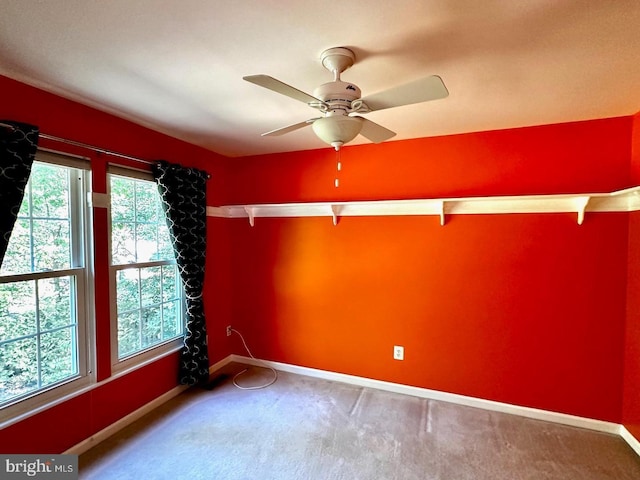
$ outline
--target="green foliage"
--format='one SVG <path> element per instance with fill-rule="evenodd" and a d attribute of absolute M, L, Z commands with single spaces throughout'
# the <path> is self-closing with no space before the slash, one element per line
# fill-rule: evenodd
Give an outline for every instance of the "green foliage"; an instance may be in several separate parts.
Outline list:
<path fill-rule="evenodd" d="M 133 268 L 133 267 L 118 271 L 116 275 L 118 330 L 118 355 L 122 358 L 181 335 L 183 331 L 181 311 L 182 302 L 181 297 L 180 279 L 175 265 L 163 265 L 155 267 Z"/>
<path fill-rule="evenodd" d="M 19 396 L 45 386 L 70 377 L 77 373 L 76 333 L 77 325 L 73 316 L 71 306 L 72 299 L 70 286 L 74 277 L 56 277 L 52 278 L 0 284 L 0 384 L 0 402 Z"/>
<path fill-rule="evenodd" d="M 110 183 L 112 200 L 111 216 L 112 228 L 112 265 L 126 266 L 116 271 L 116 285 L 118 332 L 118 358 L 123 358 L 183 334 L 180 279 L 176 266 L 168 229 L 156 185 L 152 182 L 111 175 Z M 138 268 L 136 262 L 166 261 L 173 264 Z"/>
<path fill-rule="evenodd" d="M 78 375 L 78 329 L 75 304 L 76 276 L 56 273 L 73 267 L 71 228 L 72 217 L 71 178 L 68 168 L 35 162 L 31 176 L 0 272 L 0 276 L 18 276 L 10 281 L 0 282 L 0 404 Z M 168 230 L 156 186 L 151 182 L 111 175 L 112 264 L 118 266 L 116 273 L 116 300 L 118 323 L 118 355 L 123 358 L 183 334 L 181 281 L 176 266 Z M 164 265 L 139 267 L 137 262 L 167 261 Z M 51 272 L 50 276 L 42 277 L 39 272 Z"/>
<path fill-rule="evenodd" d="M 0 403 L 71 377 L 78 372 L 76 341 L 77 331 L 73 295 L 75 276 L 56 276 L 36 279 L 27 277 L 33 272 L 53 272 L 71 267 L 70 200 L 70 178 L 68 169 L 35 162 L 31 176 L 0 272 L 0 275 L 26 275 L 25 279 L 0 283 Z"/>

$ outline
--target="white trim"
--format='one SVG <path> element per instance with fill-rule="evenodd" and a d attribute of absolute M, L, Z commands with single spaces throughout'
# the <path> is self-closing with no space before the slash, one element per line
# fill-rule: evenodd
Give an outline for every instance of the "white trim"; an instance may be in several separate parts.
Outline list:
<path fill-rule="evenodd" d="M 131 362 L 125 364 L 123 360 L 117 365 L 112 365 L 111 375 L 100 382 L 101 385 L 125 376 L 136 370 L 147 366 L 163 358 L 171 355 L 181 350 L 184 342 L 182 338 L 177 338 L 157 345 L 137 354 L 139 357 L 137 362 Z"/>
<path fill-rule="evenodd" d="M 333 381 L 402 394 L 431 399 L 492 411 L 500 412 L 548 422 L 587 429 L 620 436 L 640 457 L 640 442 L 622 425 L 615 423 L 544 410 L 499 402 L 461 395 L 372 379 L 283 363 L 256 359 L 240 355 L 232 354 L 229 361 L 264 367 L 270 367 L 281 371 Z"/>
<path fill-rule="evenodd" d="M 350 375 L 287 364 L 276 362 L 259 360 L 237 355 L 232 355 L 233 361 L 258 366 L 268 366 L 281 371 L 350 384 L 359 386 L 435 400 L 492 411 L 504 413 L 571 426 L 583 428 L 613 434 L 619 434 L 619 424 L 571 415 L 515 405 L 445 392 Z"/>
<path fill-rule="evenodd" d="M 213 374 L 216 371 L 222 368 L 233 361 L 235 361 L 234 359 L 235 355 L 230 355 L 217 362 L 209 367 L 209 374 Z"/>
<path fill-rule="evenodd" d="M 144 405 L 133 412 L 111 424 L 103 429 L 65 451 L 64 454 L 72 454 L 79 455 L 87 451 L 129 425 L 173 398 L 184 392 L 189 387 L 180 385 Z M 209 367 L 210 374 L 223 367 L 232 361 L 232 356 L 230 355 L 225 358 L 217 362 Z"/>
<path fill-rule="evenodd" d="M 338 224 L 337 217 L 352 216 L 431 215 L 439 217 L 441 226 L 445 224 L 445 215 L 460 214 L 502 214 L 525 213 L 575 213 L 577 224 L 582 224 L 586 212 L 627 212 L 640 210 L 640 186 L 607 193 L 534 195 L 424 199 L 297 203 L 209 206 L 206 211 L 208 216 L 226 218 L 248 218 L 252 227 L 258 217 L 331 217 L 334 224 Z"/>
<path fill-rule="evenodd" d="M 285 372 L 386 391 L 441 401 L 540 420 L 612 434 L 620 436 L 640 457 L 640 443 L 623 425 L 571 415 L 509 404 L 472 397 L 361 377 L 283 363 L 256 359 L 234 354 L 232 354 L 209 366 L 210 375 L 232 362 L 237 362 L 257 366 L 267 366 Z M 160 396 L 62 453 L 79 455 L 85 452 L 182 392 L 190 387 L 178 386 Z"/>
<path fill-rule="evenodd" d="M 175 347 L 172 349 L 161 353 L 143 362 L 131 366 L 126 369 L 113 374 L 99 382 L 94 381 L 95 374 L 91 371 L 86 377 L 82 377 L 76 380 L 72 380 L 57 387 L 51 389 L 60 388 L 74 381 L 79 381 L 83 378 L 87 380 L 81 386 L 50 401 L 37 406 L 27 411 L 22 414 L 16 415 L 6 421 L 0 422 L 0 429 L 2 429 L 31 417 L 72 399 L 87 393 L 104 385 L 118 379 L 126 376 L 134 371 L 144 367 L 176 352 L 182 347 Z M 20 401 L 25 402 L 29 401 L 28 398 Z M 87 385 L 84 384 L 87 382 L 95 382 Z M 10 408 L 10 405 L 3 408 Z M 39 395 L 46 393 L 47 392 L 43 392 Z"/>
<path fill-rule="evenodd" d="M 78 455 L 82 454 L 142 417 L 183 392 L 189 387 L 182 385 L 176 387 L 151 401 L 129 414 L 113 423 L 62 453 Z"/>
<path fill-rule="evenodd" d="M 627 428 L 620 424 L 619 430 L 619 434 L 635 452 L 636 454 L 640 456 L 640 441 L 633 436 L 627 429 Z"/>

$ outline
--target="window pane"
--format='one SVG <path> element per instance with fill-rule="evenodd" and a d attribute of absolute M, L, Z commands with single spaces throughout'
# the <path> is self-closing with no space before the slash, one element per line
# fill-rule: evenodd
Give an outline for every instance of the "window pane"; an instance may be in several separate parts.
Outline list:
<path fill-rule="evenodd" d="M 25 273 L 32 271 L 31 256 L 31 246 L 30 223 L 29 219 L 18 218 L 14 226 L 0 272 L 1 275 L 7 275 Z"/>
<path fill-rule="evenodd" d="M 141 346 L 140 333 L 140 311 L 138 310 L 132 312 L 118 313 L 118 348 L 119 358 L 123 357 L 136 352 L 140 350 Z"/>
<path fill-rule="evenodd" d="M 17 221 L 11 235 L 0 274 L 4 275 L 71 268 L 72 263 L 71 259 L 70 204 L 70 172 L 68 168 L 34 162 Z"/>
<path fill-rule="evenodd" d="M 116 277 L 117 303 L 118 312 L 123 312 L 140 308 L 139 281 L 139 269 L 129 268 L 131 269 L 121 270 L 117 272 Z"/>
<path fill-rule="evenodd" d="M 0 402 L 31 392 L 38 388 L 38 375 L 37 344 L 35 336 L 21 340 L 0 344 Z"/>
<path fill-rule="evenodd" d="M 158 206 L 158 191 L 156 185 L 150 182 L 136 182 L 136 221 L 143 223 L 147 222 L 154 223 L 158 223 L 157 204 Z"/>
<path fill-rule="evenodd" d="M 132 193 L 134 188 L 134 180 L 123 178 L 124 177 L 111 176 L 110 188 L 111 190 L 111 211 L 112 221 L 117 222 L 124 222 L 128 221 L 133 222 L 135 218 L 135 207 L 134 196 Z"/>
<path fill-rule="evenodd" d="M 114 223 L 112 226 L 112 264 L 117 265 L 134 263 L 136 261 L 135 250 L 136 246 L 135 237 L 135 223 Z"/>
<path fill-rule="evenodd" d="M 41 220 L 33 219 L 33 226 L 34 256 L 34 271 L 38 271 L 68 269 L 71 265 L 70 253 L 70 229 L 68 220 Z"/>
<path fill-rule="evenodd" d="M 0 284 L 0 342 L 4 342 L 2 346 L 0 362 L 2 366 L 0 384 L 8 383 L 1 401 L 34 391 L 78 374 L 79 370 L 76 340 L 77 324 L 72 306 L 73 301 L 72 277 L 55 277 L 42 279 Z"/>
<path fill-rule="evenodd" d="M 155 182 L 133 179 L 126 179 L 112 174 L 110 178 L 111 191 L 112 265 L 123 265 L 137 262 L 160 261 L 174 261 L 174 255 L 164 214 Z"/>
<path fill-rule="evenodd" d="M 69 217 L 69 173 L 68 169 L 46 164 L 34 164 L 30 178 L 32 189 L 32 216 L 37 217 L 65 219 Z"/>
<path fill-rule="evenodd" d="M 180 279 L 178 278 L 177 267 L 173 265 L 162 267 L 162 301 L 171 301 L 180 298 Z"/>
<path fill-rule="evenodd" d="M 0 342 L 2 342 L 33 334 L 37 332 L 37 324 L 35 308 L 35 281 L 24 281 L 0 284 Z"/>
<path fill-rule="evenodd" d="M 162 267 L 152 267 L 141 269 L 141 287 L 142 307 L 161 303 L 162 299 L 162 290 L 161 271 Z"/>
<path fill-rule="evenodd" d="M 142 310 L 142 348 L 146 348 L 159 343 L 162 339 L 162 327 L 161 310 L 157 307 L 150 307 Z"/>
<path fill-rule="evenodd" d="M 165 303 L 163 306 L 163 340 L 169 339 L 181 335 L 183 331 L 180 313 L 181 305 L 181 301 L 177 300 L 170 303 Z"/>
<path fill-rule="evenodd" d="M 76 324 L 75 318 L 72 317 L 72 304 L 73 300 L 70 285 L 71 281 L 70 277 L 55 277 L 48 279 L 42 279 L 38 281 L 38 292 L 39 300 L 38 304 L 40 311 L 40 330 L 45 331 Z"/>
<path fill-rule="evenodd" d="M 158 258 L 158 251 L 157 232 L 158 228 L 157 224 L 138 224 L 136 229 L 137 261 L 140 262 L 163 260 L 162 258 Z"/>
<path fill-rule="evenodd" d="M 182 317 L 182 291 L 176 265 L 163 265 L 159 266 L 140 268 L 128 268 L 115 271 L 116 279 L 117 314 L 118 322 L 118 356 L 122 358 L 154 346 L 160 343 L 177 337 L 183 334 Z"/>
<path fill-rule="evenodd" d="M 158 258 L 163 259 L 174 259 L 175 255 L 173 245 L 171 241 L 169 231 L 166 223 L 158 225 Z"/>
<path fill-rule="evenodd" d="M 57 330 L 47 333 L 41 335 L 40 350 L 42 368 L 41 377 L 42 386 L 46 386 L 73 376 L 77 373 L 77 364 L 75 354 L 75 326 Z"/>

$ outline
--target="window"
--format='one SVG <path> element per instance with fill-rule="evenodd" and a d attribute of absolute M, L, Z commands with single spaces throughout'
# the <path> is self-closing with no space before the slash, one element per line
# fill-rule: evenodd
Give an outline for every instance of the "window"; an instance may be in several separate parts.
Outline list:
<path fill-rule="evenodd" d="M 142 361 L 147 357 L 139 355 L 146 352 L 152 355 L 163 352 L 181 343 L 184 330 L 183 323 L 183 291 L 156 182 L 139 175 L 134 179 L 131 172 L 123 173 L 123 169 L 114 170 L 110 175 L 111 215 L 111 280 L 114 309 L 113 348 L 112 357 L 116 366 L 125 360 Z"/>
<path fill-rule="evenodd" d="M 68 165 L 78 164 L 84 166 L 84 162 L 38 151 L 20 209 L 0 271 L 0 406 L 5 406 L 65 384 L 68 389 L 79 388 L 88 383 L 88 331 L 86 306 L 90 303 L 86 253 L 88 222 L 85 204 L 87 180 L 84 169 L 46 162 L 63 160 Z"/>

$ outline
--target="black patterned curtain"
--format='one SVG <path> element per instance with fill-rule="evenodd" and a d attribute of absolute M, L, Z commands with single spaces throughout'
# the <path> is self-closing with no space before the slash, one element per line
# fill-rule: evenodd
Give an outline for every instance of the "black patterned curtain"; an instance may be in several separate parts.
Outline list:
<path fill-rule="evenodd" d="M 15 222 L 23 199 L 25 188 L 29 178 L 38 143 L 39 129 L 31 125 L 10 121 L 0 120 L 0 266 L 4 257 Z"/>
<path fill-rule="evenodd" d="M 153 175 L 156 180 L 166 215 L 178 267 L 185 291 L 186 301 L 186 313 L 184 345 L 181 354 L 179 373 L 180 384 L 189 385 L 206 382 L 209 376 L 209 364 L 203 298 L 203 290 L 205 266 L 206 238 L 206 182 L 208 175 L 203 171 L 161 161 L 152 166 Z"/>

